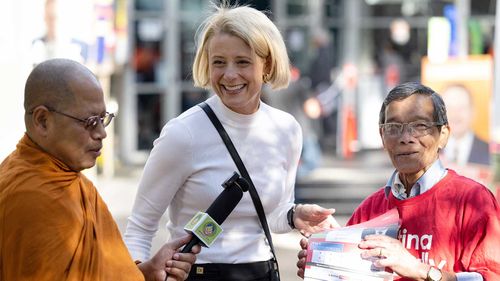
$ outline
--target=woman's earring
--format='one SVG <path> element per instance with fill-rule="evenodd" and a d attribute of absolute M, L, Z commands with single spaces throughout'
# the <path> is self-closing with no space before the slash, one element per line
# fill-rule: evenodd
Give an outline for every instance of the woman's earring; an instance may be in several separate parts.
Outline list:
<path fill-rule="evenodd" d="M 269 82 L 270 76 L 270 75 L 271 74 L 267 73 L 263 75 L 263 82 L 265 83 Z"/>

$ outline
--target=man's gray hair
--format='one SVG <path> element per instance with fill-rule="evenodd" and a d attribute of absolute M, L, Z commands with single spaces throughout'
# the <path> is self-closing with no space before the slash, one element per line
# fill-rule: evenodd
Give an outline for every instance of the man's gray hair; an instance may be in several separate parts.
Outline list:
<path fill-rule="evenodd" d="M 379 115 L 379 125 L 384 124 L 386 117 L 386 109 L 389 104 L 394 101 L 398 100 L 402 100 L 412 95 L 417 94 L 428 96 L 432 99 L 432 101 L 434 108 L 434 115 L 433 117 L 434 121 L 440 125 L 447 125 L 448 122 L 445 104 L 441 96 L 432 89 L 417 82 L 407 82 L 399 85 L 392 89 L 386 97 L 382 105 Z"/>

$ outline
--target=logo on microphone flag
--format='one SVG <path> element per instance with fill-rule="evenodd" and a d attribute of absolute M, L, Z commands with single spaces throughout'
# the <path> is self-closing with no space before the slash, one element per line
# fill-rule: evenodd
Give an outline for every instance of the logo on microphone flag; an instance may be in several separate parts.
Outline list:
<path fill-rule="evenodd" d="M 184 230 L 192 233 L 201 241 L 203 246 L 210 247 L 217 238 L 222 232 L 223 230 L 219 224 L 206 213 L 202 212 L 199 212 L 185 225 Z"/>

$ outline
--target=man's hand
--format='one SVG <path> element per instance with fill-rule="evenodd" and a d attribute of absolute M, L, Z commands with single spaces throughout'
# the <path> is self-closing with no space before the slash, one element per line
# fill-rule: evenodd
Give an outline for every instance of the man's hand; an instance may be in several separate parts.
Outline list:
<path fill-rule="evenodd" d="M 163 245 L 157 253 L 149 260 L 138 265 L 144 276 L 146 281 L 182 281 L 187 279 L 192 265 L 196 260 L 196 255 L 201 251 L 201 247 L 197 245 L 193 247 L 191 253 L 180 253 L 179 248 L 189 242 L 191 238 L 191 234 L 187 236 L 173 240 Z"/>
<path fill-rule="evenodd" d="M 423 263 L 415 257 L 402 245 L 400 241 L 385 235 L 367 235 L 363 241 L 359 244 L 359 248 L 366 250 L 362 252 L 362 258 L 367 259 L 374 259 L 373 264 L 377 267 L 388 267 L 400 276 L 409 278 L 415 280 L 423 280 L 426 278 L 429 266 Z"/>
<path fill-rule="evenodd" d="M 300 251 L 299 252 L 297 256 L 298 256 L 297 266 L 298 270 L 297 271 L 297 275 L 302 278 L 304 278 L 305 267 L 306 263 L 307 252 L 308 244 L 308 240 L 304 238 L 302 238 L 300 242 L 300 246 L 302 250 Z"/>
<path fill-rule="evenodd" d="M 308 237 L 313 234 L 324 230 L 341 227 L 337 222 L 332 215 L 335 211 L 335 209 L 326 209 L 315 204 L 300 204 L 296 206 L 294 218 L 294 222 L 295 226 L 300 232 L 300 233 L 306 237 Z"/>

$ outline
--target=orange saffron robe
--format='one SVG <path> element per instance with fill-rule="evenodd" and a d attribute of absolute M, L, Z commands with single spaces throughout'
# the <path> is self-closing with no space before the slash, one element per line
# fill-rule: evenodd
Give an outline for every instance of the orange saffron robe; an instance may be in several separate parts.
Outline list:
<path fill-rule="evenodd" d="M 109 211 L 92 182 L 81 173 L 72 171 L 62 162 L 42 150 L 25 134 L 13 152 L 0 164 L 0 281 L 16 281 L 29 280 L 46 281 L 64 280 L 73 281 L 144 280 L 143 275 L 135 264 L 125 246 L 120 233 Z"/>

